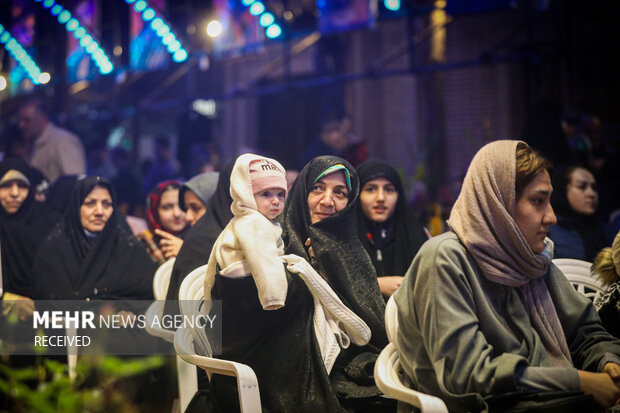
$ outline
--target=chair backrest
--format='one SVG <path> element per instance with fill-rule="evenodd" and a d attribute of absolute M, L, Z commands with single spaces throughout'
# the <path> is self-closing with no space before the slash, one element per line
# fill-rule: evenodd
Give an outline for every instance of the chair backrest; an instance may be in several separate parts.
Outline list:
<path fill-rule="evenodd" d="M 179 304 L 181 315 L 190 317 L 204 314 L 204 309 L 202 308 L 204 304 L 204 279 L 206 275 L 206 270 L 207 266 L 206 264 L 195 269 L 186 276 L 179 289 Z M 204 356 L 212 356 L 212 351 L 206 333 L 197 323 L 192 327 L 188 327 L 193 336 L 197 352 Z"/>
<path fill-rule="evenodd" d="M 399 401 L 398 404 L 398 412 L 409 411 L 402 402 L 416 407 L 424 413 L 447 413 L 448 411 L 445 405 L 441 399 L 412 389 L 403 383 L 401 376 L 401 369 L 397 352 L 394 343 L 396 341 L 398 332 L 398 309 L 392 294 L 386 305 L 385 321 L 387 334 L 390 342 L 381 352 L 375 364 L 374 375 L 377 386 L 384 394 Z"/>
<path fill-rule="evenodd" d="M 575 288 L 580 293 L 594 301 L 605 290 L 602 284 L 591 272 L 592 263 L 575 259 L 559 258 L 552 261 L 563 273 Z"/>
<path fill-rule="evenodd" d="M 388 339 L 391 342 L 395 342 L 397 337 L 398 327 L 398 310 L 396 305 L 393 294 L 389 299 L 386 306 L 385 318 L 385 322 Z"/>
<path fill-rule="evenodd" d="M 167 293 L 169 285 L 171 274 L 176 258 L 171 258 L 159 266 L 155 273 L 153 280 L 153 288 L 154 296 L 156 300 L 165 300 Z"/>

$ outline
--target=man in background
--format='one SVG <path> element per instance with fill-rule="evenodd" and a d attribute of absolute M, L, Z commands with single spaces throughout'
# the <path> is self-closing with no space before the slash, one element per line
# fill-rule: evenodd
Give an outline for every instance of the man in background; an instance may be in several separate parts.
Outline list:
<path fill-rule="evenodd" d="M 43 103 L 40 99 L 32 99 L 26 101 L 20 108 L 18 115 L 18 125 L 24 139 L 30 148 L 30 164 L 41 171 L 52 184 L 59 176 L 70 174 L 86 174 L 86 163 L 84 146 L 78 137 L 74 134 L 53 124 L 50 120 Z"/>

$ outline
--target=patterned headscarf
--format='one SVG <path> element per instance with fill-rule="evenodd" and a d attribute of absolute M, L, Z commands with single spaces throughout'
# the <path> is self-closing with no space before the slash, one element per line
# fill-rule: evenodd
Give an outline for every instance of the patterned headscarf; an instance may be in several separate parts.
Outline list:
<path fill-rule="evenodd" d="M 155 229 L 162 229 L 161 222 L 158 214 L 158 210 L 161 198 L 166 191 L 173 189 L 178 189 L 181 187 L 182 183 L 176 180 L 170 180 L 159 183 L 150 193 L 147 198 L 147 215 L 149 228 L 152 232 Z"/>

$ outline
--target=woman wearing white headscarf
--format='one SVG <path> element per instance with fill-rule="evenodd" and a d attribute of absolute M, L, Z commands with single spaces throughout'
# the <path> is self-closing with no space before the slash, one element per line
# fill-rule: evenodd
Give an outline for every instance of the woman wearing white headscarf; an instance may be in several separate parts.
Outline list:
<path fill-rule="evenodd" d="M 593 411 L 592 395 L 597 405 L 605 408 L 616 404 L 620 398 L 620 342 L 605 331 L 590 301 L 577 293 L 557 267 L 551 263 L 553 244 L 546 237 L 549 226 L 557 222 L 549 201 L 552 189 L 550 176 L 551 164 L 520 141 L 497 141 L 483 147 L 473 159 L 448 223 L 453 231 L 431 239 L 421 248 L 395 297 L 399 312 L 399 332 L 396 343 L 402 365 L 416 388 L 442 398 L 451 411 L 508 411 L 514 408 L 552 406 L 563 411 Z M 562 392 L 550 396 L 548 391 Z"/>

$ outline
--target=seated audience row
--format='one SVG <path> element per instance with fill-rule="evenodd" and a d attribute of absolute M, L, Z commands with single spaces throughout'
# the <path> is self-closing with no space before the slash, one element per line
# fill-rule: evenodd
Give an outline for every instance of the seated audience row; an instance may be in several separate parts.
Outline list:
<path fill-rule="evenodd" d="M 613 406 L 620 398 L 620 341 L 604 330 L 591 302 L 577 293 L 552 263 L 555 216 L 552 206 L 551 164 L 521 141 L 497 141 L 482 148 L 473 160 L 449 220 L 451 231 L 427 241 L 427 233 L 408 206 L 399 173 L 384 161 L 367 161 L 356 168 L 337 156 L 317 156 L 302 169 L 288 194 L 284 168 L 275 160 L 247 153 L 227 163 L 220 174 L 207 172 L 184 183 L 169 180 L 156 186 L 149 196 L 148 224 L 152 233 L 151 258 L 129 228 L 117 205 L 113 184 L 99 177 L 72 177 L 67 186 L 73 187 L 62 218 L 34 200 L 32 170 L 22 161 L 7 160 L 0 163 L 0 227 L 3 281 L 6 299 L 24 298 L 13 309 L 25 320 L 35 309 L 31 299 L 152 299 L 152 279 L 157 263 L 176 256 L 167 297 L 166 314 L 178 313 L 177 298 L 180 281 L 196 267 L 209 263 L 204 298 L 221 300 L 225 316 L 221 357 L 250 365 L 257 375 L 265 411 L 392 411 L 396 405 L 382 397 L 372 378 L 373 362 L 387 343 L 384 321 L 385 301 L 393 292 L 399 311 L 400 329 L 396 345 L 403 368 L 417 389 L 441 397 L 452 411 L 502 410 L 569 402 L 573 411 Z M 587 260 L 606 245 L 594 220 L 593 182 L 584 168 L 568 169 L 556 186 L 557 208 L 563 212 L 558 227 L 577 232 Z M 207 400 L 199 406 L 213 412 L 237 409 L 235 380 L 215 375 L 208 387 Z M 317 281 L 358 324 L 356 331 L 330 312 L 299 268 L 319 276 Z M 322 313 L 337 320 L 327 329 L 317 328 Z M 557 234 L 557 248 L 560 252 L 563 236 Z M 326 357 L 326 347 L 333 350 L 332 358 Z"/>

